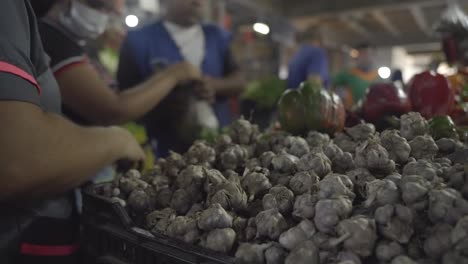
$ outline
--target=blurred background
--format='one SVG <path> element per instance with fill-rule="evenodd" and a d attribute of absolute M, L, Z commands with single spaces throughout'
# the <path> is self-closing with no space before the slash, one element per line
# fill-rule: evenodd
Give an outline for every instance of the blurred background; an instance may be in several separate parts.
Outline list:
<path fill-rule="evenodd" d="M 401 70 L 404 81 L 408 81 L 411 76 L 428 68 L 434 69 L 443 74 L 450 74 L 451 69 L 443 60 L 440 41 L 433 28 L 440 19 L 442 13 L 450 2 L 446 0 L 356 0 L 350 1 L 328 0 L 260 0 L 256 1 L 242 0 L 206 0 L 204 19 L 207 22 L 214 22 L 234 33 L 234 52 L 237 60 L 248 78 L 252 80 L 275 74 L 284 79 L 288 76 L 287 64 L 298 42 L 296 36 L 301 33 L 307 40 L 307 34 L 315 35 L 319 32 L 330 59 L 330 72 L 333 74 L 349 66 L 352 60 L 357 54 L 353 47 L 360 43 L 368 43 L 375 47 L 373 56 L 374 64 L 379 69 L 379 74 L 383 79 L 390 78 L 394 70 Z M 155 20 L 165 7 L 159 0 L 128 0 L 123 20 L 127 29 L 138 27 Z M 468 1 L 457 1 L 464 9 L 468 9 Z"/>

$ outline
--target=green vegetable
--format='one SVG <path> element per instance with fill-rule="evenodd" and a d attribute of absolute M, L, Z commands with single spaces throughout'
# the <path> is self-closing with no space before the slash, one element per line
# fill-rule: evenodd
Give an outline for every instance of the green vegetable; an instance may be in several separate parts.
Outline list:
<path fill-rule="evenodd" d="M 345 121 L 345 112 L 343 104 L 338 96 L 323 89 L 320 84 L 313 82 L 304 82 L 298 90 L 287 90 L 281 98 L 278 105 L 279 115 L 279 120 L 284 130 L 294 134 L 304 134 L 308 131 L 313 130 L 333 134 L 344 129 Z"/>
<path fill-rule="evenodd" d="M 432 136 L 435 140 L 437 140 L 443 138 L 458 138 L 458 136 L 456 126 L 451 117 L 447 116 L 436 116 L 431 119 L 429 123 L 429 129 Z"/>
<path fill-rule="evenodd" d="M 275 105 L 282 94 L 286 89 L 287 86 L 286 81 L 280 79 L 276 77 L 272 76 L 264 79 L 251 82 L 242 96 L 242 99 L 248 100 L 252 101 L 256 103 L 258 107 L 265 109 L 272 109 Z"/>
<path fill-rule="evenodd" d="M 278 113 L 279 111 L 279 120 L 281 124 L 283 129 L 294 134 L 301 134 L 306 131 L 306 125 L 304 121 L 306 118 L 305 109 L 301 92 L 297 90 L 289 90 L 284 93 L 279 102 Z"/>
<path fill-rule="evenodd" d="M 468 126 L 460 126 L 458 127 L 457 128 L 457 132 L 460 138 L 460 141 L 465 142 L 465 143 L 468 142 Z"/>

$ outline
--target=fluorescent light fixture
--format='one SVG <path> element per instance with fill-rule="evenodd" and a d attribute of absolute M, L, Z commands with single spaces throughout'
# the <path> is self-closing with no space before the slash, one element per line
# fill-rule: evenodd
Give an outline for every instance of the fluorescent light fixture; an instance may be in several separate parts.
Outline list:
<path fill-rule="evenodd" d="M 389 67 L 383 66 L 378 69 L 378 73 L 379 75 L 382 79 L 386 79 L 390 78 L 391 74 L 391 69 Z"/>
<path fill-rule="evenodd" d="M 127 17 L 126 15 L 125 22 L 127 26 L 132 28 L 138 26 L 139 22 L 139 20 L 137 16 L 135 15 L 128 15 Z"/>
<path fill-rule="evenodd" d="M 268 35 L 270 32 L 270 28 L 267 24 L 258 22 L 253 25 L 253 28 L 255 32 L 265 35 Z"/>

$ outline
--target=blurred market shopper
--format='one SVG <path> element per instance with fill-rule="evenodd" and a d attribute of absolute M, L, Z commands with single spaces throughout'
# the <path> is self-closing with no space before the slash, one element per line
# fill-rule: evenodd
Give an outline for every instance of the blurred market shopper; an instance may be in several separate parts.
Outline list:
<path fill-rule="evenodd" d="M 349 109 L 355 104 L 365 97 L 365 95 L 368 88 L 372 82 L 379 80 L 379 76 L 377 71 L 374 67 L 372 58 L 373 48 L 368 44 L 359 44 L 353 51 L 355 58 L 354 65 L 351 69 L 346 69 L 338 73 L 332 80 L 332 85 L 337 88 L 337 91 L 342 98 L 346 108 Z"/>
<path fill-rule="evenodd" d="M 130 31 L 122 47 L 118 75 L 118 80 L 122 87 L 126 88 L 139 84 L 155 73 L 160 73 L 172 65 L 184 61 L 189 63 L 200 69 L 203 73 L 203 84 L 190 84 L 178 86 L 157 108 L 144 118 L 144 122 L 150 137 L 157 140 L 158 145 L 157 150 L 159 156 L 166 156 L 169 150 L 184 152 L 203 128 L 214 129 L 225 126 L 231 122 L 232 115 L 228 103 L 228 97 L 239 94 L 244 89 L 244 80 L 230 50 L 231 35 L 215 25 L 201 23 L 202 9 L 207 2 L 203 0 L 166 0 L 161 3 L 166 6 L 166 13 L 163 19 L 134 31 Z"/>
<path fill-rule="evenodd" d="M 468 102 L 468 17 L 458 4 L 455 2 L 449 5 L 442 15 L 441 19 L 436 26 L 436 29 L 442 40 L 442 45 L 445 57 L 447 63 L 456 68 L 457 72 L 453 75 L 449 76 L 449 79 L 455 91 L 463 96 L 463 92 Z"/>
<path fill-rule="evenodd" d="M 112 90 L 99 74 L 96 68 L 91 64 L 84 48 L 86 42 L 93 41 L 105 31 L 110 16 L 119 12 L 118 6 L 121 1 L 115 0 L 59 0 L 47 16 L 39 23 L 39 29 L 46 53 L 51 57 L 51 69 L 58 82 L 63 102 L 63 111 L 66 116 L 78 123 L 88 125 L 92 124 L 107 125 L 120 124 L 137 119 L 155 107 L 178 83 L 201 78 L 199 70 L 187 63 L 176 64 L 157 74 L 152 75 L 145 81 L 124 92 L 116 92 Z"/>
<path fill-rule="evenodd" d="M 55 79 L 48 66 L 48 59 L 44 52 L 38 31 L 36 18 L 28 0 L 3 0 L 0 12 L 0 77 L 0 120 L 2 127 L 0 134 L 0 206 L 2 211 L 0 221 L 0 263 L 77 263 L 78 246 L 77 241 L 78 226 L 71 190 L 85 181 L 104 167 L 122 159 L 137 161 L 144 160 L 144 153 L 131 134 L 121 128 L 83 127 L 74 124 L 61 116 L 61 106 L 60 93 Z M 47 10 L 50 1 L 43 1 L 43 10 Z"/>
<path fill-rule="evenodd" d="M 298 50 L 292 58 L 289 64 L 288 87 L 291 88 L 298 88 L 303 81 L 319 81 L 327 88 L 329 84 L 329 61 L 327 53 L 323 46 L 320 29 L 314 30 L 299 34 L 298 39 L 301 44 Z"/>
<path fill-rule="evenodd" d="M 454 110 L 451 115 L 455 122 L 460 125 L 468 125 L 468 17 L 458 3 L 456 1 L 449 3 L 449 4 L 446 10 L 442 13 L 440 21 L 437 23 L 435 28 L 439 34 L 442 40 L 442 45 L 447 63 L 456 69 L 455 73 L 447 77 L 455 94 L 455 105 Z"/>

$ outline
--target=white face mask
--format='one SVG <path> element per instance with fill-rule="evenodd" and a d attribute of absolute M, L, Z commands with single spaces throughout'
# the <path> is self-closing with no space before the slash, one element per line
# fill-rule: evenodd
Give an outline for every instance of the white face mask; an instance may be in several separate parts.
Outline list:
<path fill-rule="evenodd" d="M 101 35 L 105 30 L 109 19 L 108 15 L 91 8 L 80 2 L 76 0 L 72 0 L 70 10 L 61 14 L 59 18 L 62 25 L 74 34 L 81 38 L 94 39 Z"/>

